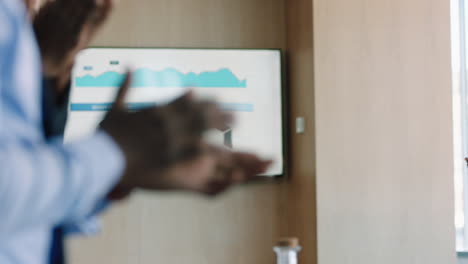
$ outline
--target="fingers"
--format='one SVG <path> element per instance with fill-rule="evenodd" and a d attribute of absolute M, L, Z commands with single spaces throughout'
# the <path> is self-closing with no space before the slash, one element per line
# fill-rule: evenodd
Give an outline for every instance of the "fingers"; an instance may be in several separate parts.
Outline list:
<path fill-rule="evenodd" d="M 40 7 L 40 1 L 38 0 L 25 0 L 26 7 L 28 11 L 28 13 L 32 15 L 33 17 L 36 14 Z"/>
<path fill-rule="evenodd" d="M 222 117 L 222 112 L 218 107 L 216 103 L 209 101 L 198 102 L 193 104 L 193 108 L 190 112 L 190 123 L 188 123 L 191 129 L 195 132 L 200 135 L 207 130 L 218 127 L 221 127 Z"/>
<path fill-rule="evenodd" d="M 90 16 L 90 20 L 93 24 L 98 26 L 104 22 L 109 16 L 114 6 L 114 1 L 112 0 L 94 0 L 95 8 L 94 12 Z"/>
<path fill-rule="evenodd" d="M 111 13 L 114 7 L 115 3 L 113 0 L 102 0 L 103 2 L 101 9 L 102 11 L 102 15 L 104 20 L 108 18 L 110 13 Z"/>
<path fill-rule="evenodd" d="M 194 102 L 194 96 L 192 91 L 188 91 L 190 92 L 187 92 L 170 103 L 169 102 L 168 108 L 177 113 L 184 113 L 189 112 L 192 110 Z"/>
<path fill-rule="evenodd" d="M 180 162 L 189 161 L 201 156 L 205 153 L 205 144 L 198 138 L 194 137 L 190 138 L 186 137 L 181 138 L 172 140 L 172 146 L 167 153 L 168 159 L 175 163 Z"/>
<path fill-rule="evenodd" d="M 75 55 L 74 51 L 80 48 L 80 40 L 85 39 L 88 43 L 92 36 L 82 36 L 88 34 L 84 28 L 90 16 L 95 8 L 94 0 L 58 0 L 49 2 L 42 7 L 34 18 L 34 28 L 43 60 L 47 59 L 48 64 L 52 65 L 55 71 L 61 67 L 62 62 L 66 61 L 70 57 Z"/>
<path fill-rule="evenodd" d="M 221 131 L 225 131 L 225 130 L 229 129 L 233 121 L 233 116 L 229 113 L 222 110 L 216 103 L 207 101 L 209 102 L 202 102 L 199 107 L 200 109 L 200 116 L 198 117 L 203 125 L 203 130 L 210 129 L 217 129 Z"/>
<path fill-rule="evenodd" d="M 231 182 L 235 183 L 239 183 L 247 181 L 260 174 L 265 173 L 268 168 L 273 162 L 270 160 L 264 160 L 253 154 L 247 153 L 235 152 L 231 152 L 226 150 L 224 155 L 229 157 L 220 158 L 220 166 L 225 168 L 222 170 L 228 175 L 223 175 L 224 178 L 228 178 Z M 218 154 L 219 158 L 223 155 Z"/>
<path fill-rule="evenodd" d="M 125 109 L 125 99 L 127 94 L 130 87 L 132 77 L 132 73 L 131 72 L 127 72 L 126 76 L 123 83 L 119 89 L 117 94 L 112 109 L 118 109 L 122 110 Z"/>
<path fill-rule="evenodd" d="M 218 177 L 217 179 L 213 180 L 208 183 L 203 191 L 204 194 L 211 196 L 215 196 L 238 184 L 245 183 L 248 179 L 245 173 L 240 169 L 232 169 L 234 170 L 230 170 L 228 174 L 223 175 L 223 177 Z"/>
<path fill-rule="evenodd" d="M 185 120 L 185 131 L 192 131 L 199 135 L 209 129 L 217 129 L 223 131 L 228 129 L 232 125 L 233 119 L 232 114 L 221 110 L 218 104 L 213 101 L 203 100 L 205 101 L 195 100 L 194 97 L 193 92 L 190 91 L 169 104 L 168 107 L 177 115 L 183 116 Z"/>
<path fill-rule="evenodd" d="M 114 7 L 114 1 L 112 0 L 95 0 L 96 7 L 104 11 L 108 11 Z"/>
<path fill-rule="evenodd" d="M 216 156 L 217 163 L 217 167 L 211 180 L 205 187 L 203 192 L 208 195 L 213 196 L 225 191 L 230 187 L 234 185 L 250 181 L 256 178 L 258 174 L 264 173 L 273 162 L 270 160 L 264 160 L 253 154 L 237 152 L 233 152 L 220 148 L 212 147 L 211 149 L 212 155 Z"/>
<path fill-rule="evenodd" d="M 233 153 L 234 164 L 235 163 L 237 167 L 242 168 L 242 170 L 246 173 L 249 178 L 257 175 L 263 173 L 265 173 L 268 168 L 272 164 L 273 160 L 264 160 L 253 154 L 247 153 L 243 153 L 239 152 L 237 153 Z"/>

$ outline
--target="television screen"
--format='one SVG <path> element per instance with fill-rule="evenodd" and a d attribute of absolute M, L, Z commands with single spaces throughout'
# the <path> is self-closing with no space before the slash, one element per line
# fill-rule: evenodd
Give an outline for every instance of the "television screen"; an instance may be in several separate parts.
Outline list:
<path fill-rule="evenodd" d="M 70 97 L 69 116 L 65 134 L 65 141 L 85 136 L 93 132 L 113 102 L 116 92 L 129 68 L 133 71 L 132 85 L 127 98 L 127 107 L 133 110 L 169 102 L 191 89 L 197 97 L 213 99 L 217 101 L 222 109 L 233 113 L 236 122 L 231 127 L 223 131 L 210 131 L 206 140 L 236 150 L 253 152 L 265 158 L 274 159 L 274 164 L 264 176 L 278 176 L 283 174 L 284 160 L 282 86 L 281 55 L 279 50 L 179 49 L 119 48 L 92 48 L 82 51 L 78 56 L 72 75 L 72 88 Z"/>

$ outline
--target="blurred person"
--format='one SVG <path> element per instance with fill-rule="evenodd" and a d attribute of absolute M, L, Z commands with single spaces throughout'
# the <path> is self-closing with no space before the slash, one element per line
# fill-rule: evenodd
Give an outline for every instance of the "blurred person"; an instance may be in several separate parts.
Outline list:
<path fill-rule="evenodd" d="M 243 182 L 264 171 L 270 163 L 251 154 L 231 152 L 211 146 L 203 141 L 202 134 L 208 129 L 224 125 L 230 118 L 212 103 L 196 101 L 188 94 L 165 106 L 146 109 L 136 112 L 126 112 L 124 101 L 131 79 L 129 75 L 117 94 L 115 103 L 94 135 L 76 142 L 62 145 L 60 133 L 48 131 L 46 119 L 54 120 L 54 110 L 48 106 L 55 104 L 55 100 L 50 101 L 41 88 L 41 69 L 59 84 L 52 90 L 60 96 L 60 87 L 65 87 L 75 53 L 64 52 L 50 69 L 47 60 L 41 60 L 25 7 L 20 0 L 0 0 L 0 84 L 0 211 L 2 216 L 0 223 L 0 264 L 39 264 L 64 262 L 62 240 L 65 233 L 62 227 L 84 222 L 96 213 L 106 201 L 126 198 L 134 189 L 161 190 L 180 190 L 215 195 L 233 184 Z M 90 9 L 83 8 L 84 24 L 66 25 L 67 21 L 55 20 L 66 28 L 84 30 L 83 25 L 94 20 L 101 7 L 111 7 L 111 1 L 65 0 L 56 0 L 52 6 L 66 13 L 88 5 Z M 53 38 L 45 36 L 42 43 L 49 43 L 51 52 L 58 51 L 53 45 L 58 45 Z M 78 42 L 69 46 L 80 49 L 80 39 L 94 35 L 79 34 Z M 47 55 L 42 44 L 38 33 L 42 53 Z M 73 13 L 68 22 L 73 24 Z"/>

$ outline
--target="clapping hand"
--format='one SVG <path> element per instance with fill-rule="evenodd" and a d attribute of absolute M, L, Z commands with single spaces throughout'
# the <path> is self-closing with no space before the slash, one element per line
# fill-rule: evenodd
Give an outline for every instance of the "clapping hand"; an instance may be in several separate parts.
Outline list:
<path fill-rule="evenodd" d="M 124 100 L 130 85 L 129 75 L 124 84 L 120 89 L 115 103 L 101 124 L 101 129 L 107 132 L 121 148 L 126 158 L 127 164 L 126 170 L 121 180 L 110 194 L 110 198 L 116 199 L 121 198 L 136 188 L 151 190 L 180 190 L 215 195 L 225 190 L 232 185 L 248 181 L 256 175 L 265 172 L 272 161 L 263 160 L 253 154 L 236 152 L 211 145 L 204 141 L 203 136 L 204 132 L 210 129 L 225 126 L 227 122 L 231 122 L 231 116 L 223 111 L 213 102 L 195 100 L 192 95 L 188 93 L 169 104 L 162 106 L 150 108 L 135 112 L 126 111 Z"/>
<path fill-rule="evenodd" d="M 97 32 L 108 18 L 113 8 L 113 0 L 49 0 L 38 12 L 33 19 L 33 26 L 40 49 L 42 57 L 44 75 L 48 78 L 58 79 L 62 83 L 67 82 L 61 80 L 68 80 L 76 55 L 82 50 L 88 46 Z"/>

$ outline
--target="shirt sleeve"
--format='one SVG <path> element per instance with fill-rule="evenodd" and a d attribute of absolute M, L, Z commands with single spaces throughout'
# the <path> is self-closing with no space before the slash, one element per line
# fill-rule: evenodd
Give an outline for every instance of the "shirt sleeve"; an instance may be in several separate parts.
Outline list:
<path fill-rule="evenodd" d="M 60 223 L 75 222 L 86 219 L 95 208 L 97 204 L 103 200 L 108 192 L 117 182 L 122 172 L 124 161 L 121 152 L 109 136 L 102 132 L 98 132 L 94 136 L 71 144 L 63 145 L 58 142 L 47 143 L 41 142 L 0 142 L 0 212 L 2 216 L 0 223 L 0 233 L 14 232 L 16 230 L 23 230 L 33 226 L 54 225 Z"/>
<path fill-rule="evenodd" d="M 97 234 L 101 231 L 102 227 L 102 222 L 99 215 L 109 207 L 110 207 L 111 203 L 107 198 L 98 203 L 96 207 L 85 219 L 81 221 L 68 223 L 64 226 L 65 234 L 71 236 L 92 236 Z"/>
<path fill-rule="evenodd" d="M 125 164 L 123 153 L 110 136 L 100 131 L 87 138 L 64 145 L 60 139 L 46 141 L 42 135 L 39 79 L 40 63 L 36 44 L 21 1 L 13 0 L 0 0 L 0 68 L 0 237 L 39 227 L 49 227 L 59 224 L 75 223 L 87 219 L 121 177 Z"/>

